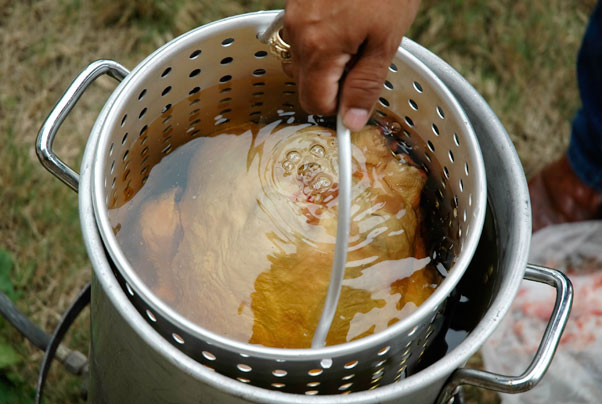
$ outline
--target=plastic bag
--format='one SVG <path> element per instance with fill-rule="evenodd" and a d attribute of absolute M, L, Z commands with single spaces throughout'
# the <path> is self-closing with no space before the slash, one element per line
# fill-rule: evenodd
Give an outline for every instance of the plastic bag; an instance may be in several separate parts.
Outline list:
<path fill-rule="evenodd" d="M 528 392 L 516 394 L 501 394 L 502 404 L 569 403 L 602 403 L 602 220 L 558 225 L 545 228 L 533 235 L 529 262 L 561 270 L 569 276 L 574 286 L 574 299 L 570 317 L 552 363 L 545 376 L 535 388 Z M 555 302 L 555 289 L 535 282 L 523 281 L 510 310 L 494 334 L 481 349 L 486 370 L 507 375 L 517 376 L 527 368 L 539 345 Z"/>

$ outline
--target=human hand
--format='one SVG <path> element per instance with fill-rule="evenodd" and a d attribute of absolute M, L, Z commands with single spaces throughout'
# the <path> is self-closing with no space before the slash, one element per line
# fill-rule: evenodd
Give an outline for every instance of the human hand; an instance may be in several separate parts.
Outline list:
<path fill-rule="evenodd" d="M 283 65 L 284 70 L 297 81 L 301 106 L 306 112 L 332 116 L 337 111 L 337 99 L 340 92 L 340 105 L 344 123 L 350 130 L 359 130 L 366 124 L 383 85 L 389 66 L 402 38 L 414 20 L 420 0 L 287 0 L 283 34 L 284 38 L 291 46 L 291 62 Z M 340 81 L 345 73 L 344 82 Z"/>

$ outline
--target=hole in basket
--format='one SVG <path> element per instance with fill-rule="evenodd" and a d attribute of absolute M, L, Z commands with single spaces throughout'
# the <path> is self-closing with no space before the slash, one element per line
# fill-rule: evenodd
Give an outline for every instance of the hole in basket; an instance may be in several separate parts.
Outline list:
<path fill-rule="evenodd" d="M 380 97 L 379 100 L 380 104 L 386 107 L 389 107 L 390 105 L 389 101 L 385 98 L 384 97 Z"/>
<path fill-rule="evenodd" d="M 265 86 L 265 82 L 256 82 L 252 84 L 254 85 L 253 86 L 257 87 L 261 86 Z"/>
<path fill-rule="evenodd" d="M 351 369 L 357 366 L 359 362 L 356 360 L 352 361 L 351 361 L 345 364 L 344 367 L 346 369 Z"/>
<path fill-rule="evenodd" d="M 327 369 L 331 367 L 333 362 L 332 359 L 326 358 L 321 360 L 320 364 L 322 368 Z"/>
<path fill-rule="evenodd" d="M 243 372 L 247 372 L 247 373 L 252 371 L 252 367 L 246 364 L 237 364 L 238 371 L 239 370 Z"/>
<path fill-rule="evenodd" d="M 216 356 L 211 353 L 207 351 L 203 351 L 202 354 L 204 358 L 210 361 L 212 361 L 216 360 Z"/>
<path fill-rule="evenodd" d="M 220 62 L 220 64 L 225 65 L 230 64 L 233 60 L 233 58 L 231 57 L 227 57 L 223 58 Z"/>
<path fill-rule="evenodd" d="M 122 140 L 121 144 L 124 145 L 127 140 L 128 134 L 127 132 L 126 132 L 123 137 Z"/>
<path fill-rule="evenodd" d="M 123 156 L 123 161 L 126 161 L 129 155 L 129 150 L 126 150 Z"/>
<path fill-rule="evenodd" d="M 167 104 L 162 108 L 161 113 L 163 114 L 167 112 L 171 109 L 172 105 L 173 104 Z"/>
<path fill-rule="evenodd" d="M 355 374 L 351 374 L 347 375 L 343 377 L 342 378 L 343 381 L 349 380 L 353 378 L 354 376 L 355 378 Z"/>
<path fill-rule="evenodd" d="M 470 193 L 469 196 L 468 202 L 469 206 L 472 206 L 472 193 Z"/>
<path fill-rule="evenodd" d="M 110 173 L 113 174 L 115 165 L 115 161 L 113 159 L 111 166 Z"/>
<path fill-rule="evenodd" d="M 384 365 L 386 361 L 386 359 L 385 359 L 383 360 L 382 360 L 376 363 L 375 366 L 376 367 L 380 367 Z"/>
<path fill-rule="evenodd" d="M 232 37 L 224 39 L 221 43 L 221 45 L 225 47 L 229 46 L 234 42 L 234 38 L 230 38 Z"/>
<path fill-rule="evenodd" d="M 347 383 L 340 386 L 339 387 L 338 389 L 341 391 L 344 391 L 348 389 L 352 386 L 353 383 L 349 382 L 351 383 Z"/>
<path fill-rule="evenodd" d="M 138 97 L 138 99 L 139 101 L 143 99 L 146 94 L 147 90 L 145 89 L 143 89 L 140 93 Z"/>
<path fill-rule="evenodd" d="M 228 109 L 225 109 L 219 112 L 220 116 L 221 115 L 228 113 L 232 111 L 230 108 L 226 108 Z"/>
<path fill-rule="evenodd" d="M 463 221 L 466 222 L 467 220 L 467 213 L 466 209 L 464 209 L 463 214 Z"/>
<path fill-rule="evenodd" d="M 445 118 L 445 116 L 444 112 L 441 107 L 437 106 L 436 109 L 437 112 L 440 118 L 443 119 Z"/>
<path fill-rule="evenodd" d="M 418 328 L 418 326 L 416 326 L 408 333 L 408 337 L 412 336 L 417 330 Z M 410 350 L 406 351 L 407 352 Z"/>
<path fill-rule="evenodd" d="M 462 193 L 464 189 L 463 181 L 461 178 L 459 181 L 459 188 Z"/>
<path fill-rule="evenodd" d="M 222 89 L 221 88 L 220 93 L 226 93 L 231 91 L 233 89 L 230 87 L 226 87 Z"/>
<path fill-rule="evenodd" d="M 422 93 L 423 91 L 423 89 L 420 83 L 416 81 L 414 81 L 413 84 L 414 87 L 417 92 Z"/>
<path fill-rule="evenodd" d="M 109 156 L 112 156 L 114 149 L 114 143 L 111 143 L 111 145 L 109 151 Z"/>
<path fill-rule="evenodd" d="M 428 149 L 432 152 L 435 152 L 435 150 L 434 146 L 430 140 L 428 142 L 427 140 L 427 145 Z"/>
<path fill-rule="evenodd" d="M 199 69 L 194 69 L 196 70 L 191 71 L 189 75 L 190 78 L 192 78 L 200 74 L 201 70 Z"/>
<path fill-rule="evenodd" d="M 416 111 L 418 110 L 418 106 L 416 102 L 412 99 L 409 99 L 408 101 L 411 108 L 415 110 Z"/>
<path fill-rule="evenodd" d="M 448 150 L 448 155 L 449 159 L 453 164 L 454 160 L 454 156 L 451 150 Z"/>
<path fill-rule="evenodd" d="M 196 86 L 198 87 L 196 87 L 189 91 L 189 95 L 193 95 L 199 92 L 200 91 L 200 87 Z"/>
<path fill-rule="evenodd" d="M 447 179 L 449 179 L 450 176 L 448 168 L 445 165 L 443 168 L 444 174 Z"/>
<path fill-rule="evenodd" d="M 435 135 L 437 136 L 441 135 L 440 134 L 438 127 L 434 124 L 432 124 L 432 129 Z"/>
<path fill-rule="evenodd" d="M 467 162 L 465 162 L 465 173 L 468 177 L 469 173 L 469 167 Z"/>
<path fill-rule="evenodd" d="M 455 132 L 453 135 L 454 143 L 457 145 L 455 146 L 460 146 L 459 138 L 457 134 Z"/>
<path fill-rule="evenodd" d="M 285 384 L 283 383 L 272 383 L 271 386 L 278 389 L 285 387 Z"/>
<path fill-rule="evenodd" d="M 190 59 L 195 59 L 200 55 L 202 51 L 200 50 L 196 50 L 192 52 L 189 56 Z"/>
<path fill-rule="evenodd" d="M 394 88 L 394 87 L 391 82 L 390 82 L 387 80 L 385 80 L 384 85 L 385 88 L 389 90 L 393 90 Z"/>
<path fill-rule="evenodd" d="M 323 373 L 323 369 L 312 369 L 308 371 L 308 375 L 314 377 L 321 375 Z"/>
<path fill-rule="evenodd" d="M 426 160 L 430 163 L 432 162 L 432 160 L 429 154 L 427 153 L 429 152 L 425 152 L 425 156 Z"/>
<path fill-rule="evenodd" d="M 147 108 L 146 107 L 142 109 L 139 115 L 139 119 L 140 119 L 146 114 L 147 110 Z"/>
<path fill-rule="evenodd" d="M 155 316 L 150 310 L 146 310 L 146 314 L 150 321 L 154 322 L 158 321 L 157 320 Z"/>
<path fill-rule="evenodd" d="M 125 124 L 127 118 L 127 114 L 125 114 L 122 119 L 121 123 L 121 127 L 123 127 Z"/>
<path fill-rule="evenodd" d="M 282 377 L 286 376 L 288 372 L 284 370 L 278 369 L 274 370 L 273 369 L 272 374 L 276 377 Z"/>
<path fill-rule="evenodd" d="M 161 75 L 162 78 L 166 77 L 170 73 L 172 69 L 171 67 L 167 67 L 163 72 Z"/>
<path fill-rule="evenodd" d="M 308 388 L 309 387 L 316 387 L 320 385 L 320 382 L 310 382 L 306 384 Z"/>
<path fill-rule="evenodd" d="M 260 68 L 255 70 L 254 69 L 253 74 L 256 78 L 257 77 L 265 75 L 266 71 L 265 69 Z"/>
<path fill-rule="evenodd" d="M 220 83 L 225 83 L 231 80 L 232 78 L 232 76 L 230 75 L 224 75 L 226 76 L 222 76 L 219 80 Z"/>
<path fill-rule="evenodd" d="M 379 350 L 377 354 L 378 356 L 382 356 L 389 352 L 391 347 L 390 346 L 386 346 Z"/>
<path fill-rule="evenodd" d="M 172 333 L 172 336 L 175 341 L 180 344 L 184 344 L 184 340 L 180 335 L 176 333 Z"/>
<path fill-rule="evenodd" d="M 389 68 L 392 72 L 396 72 L 398 71 L 398 67 L 394 64 L 392 63 L 389 67 Z"/>
<path fill-rule="evenodd" d="M 250 380 L 246 378 L 238 377 L 237 376 L 237 380 L 243 383 L 250 383 Z"/>
<path fill-rule="evenodd" d="M 259 51 L 255 52 L 254 56 L 257 58 L 263 58 L 267 56 L 267 52 L 262 50 L 263 51 Z"/>
<path fill-rule="evenodd" d="M 316 395 L 320 392 L 316 390 L 309 390 L 304 393 L 307 395 Z"/>

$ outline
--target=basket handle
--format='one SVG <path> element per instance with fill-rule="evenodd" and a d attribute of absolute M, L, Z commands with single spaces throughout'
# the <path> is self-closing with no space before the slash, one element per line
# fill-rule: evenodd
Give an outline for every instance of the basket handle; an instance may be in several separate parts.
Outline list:
<path fill-rule="evenodd" d="M 52 147 L 55 135 L 69 113 L 86 90 L 96 78 L 106 74 L 121 82 L 129 73 L 127 69 L 115 61 L 107 60 L 99 60 L 92 63 L 77 76 L 64 93 L 50 113 L 39 131 L 36 143 L 36 153 L 42 165 L 48 170 L 72 189 L 77 192 L 79 183 L 79 174 L 68 166 L 53 152 Z"/>
<path fill-rule="evenodd" d="M 555 305 L 539 347 L 529 367 L 519 376 L 506 376 L 480 370 L 463 368 L 456 370 L 450 377 L 438 397 L 436 404 L 448 404 L 459 386 L 466 384 L 505 393 L 518 393 L 527 391 L 535 387 L 545 374 L 553 358 L 569 316 L 573 298 L 573 289 L 570 280 L 560 271 L 527 263 L 524 279 L 539 282 L 555 287 L 557 291 Z"/>

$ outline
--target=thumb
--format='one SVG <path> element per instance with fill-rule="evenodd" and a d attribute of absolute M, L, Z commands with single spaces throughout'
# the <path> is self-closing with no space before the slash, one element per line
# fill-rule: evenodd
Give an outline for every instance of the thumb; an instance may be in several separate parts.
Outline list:
<path fill-rule="evenodd" d="M 366 49 L 347 74 L 344 81 L 341 96 L 340 105 L 345 126 L 353 131 L 361 130 L 370 117 L 371 112 L 378 97 L 382 90 L 390 60 L 392 59 L 392 55 L 385 55 L 382 48 L 371 51 Z"/>

